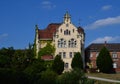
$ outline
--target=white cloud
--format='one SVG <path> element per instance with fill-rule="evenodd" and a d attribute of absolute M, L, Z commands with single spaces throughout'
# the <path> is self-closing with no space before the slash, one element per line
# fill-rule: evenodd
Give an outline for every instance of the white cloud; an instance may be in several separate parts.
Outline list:
<path fill-rule="evenodd" d="M 1 34 L 0 36 L 0 40 L 1 42 L 4 38 L 8 37 L 8 34 L 7 33 L 3 33 L 5 34 Z"/>
<path fill-rule="evenodd" d="M 108 10 L 110 10 L 112 7 L 112 5 L 106 5 L 101 8 L 101 9 L 105 11 Z"/>
<path fill-rule="evenodd" d="M 106 36 L 104 37 L 100 37 L 92 41 L 91 43 L 102 43 L 106 41 L 109 42 L 120 42 L 120 36 L 116 36 L 114 37 L 110 36 Z"/>
<path fill-rule="evenodd" d="M 49 1 L 43 1 L 41 4 L 43 9 L 48 9 L 48 10 L 52 9 L 56 7 L 56 5 L 55 5 Z"/>
<path fill-rule="evenodd" d="M 117 17 L 111 17 L 103 19 L 98 20 L 94 22 L 93 23 L 86 26 L 85 29 L 95 29 L 105 26 L 116 24 L 120 24 L 120 16 L 115 16 Z"/>

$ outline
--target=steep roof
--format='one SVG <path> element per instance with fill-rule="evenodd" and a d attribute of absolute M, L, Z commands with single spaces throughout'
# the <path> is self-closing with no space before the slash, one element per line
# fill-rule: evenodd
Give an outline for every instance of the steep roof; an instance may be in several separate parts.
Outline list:
<path fill-rule="evenodd" d="M 56 31 L 57 29 L 61 24 L 62 23 L 52 23 L 48 25 L 46 29 L 42 30 L 39 29 L 38 32 L 39 36 L 37 37 L 40 39 L 52 39 L 53 35 Z"/>
<path fill-rule="evenodd" d="M 62 23 L 52 23 L 48 25 L 47 28 L 46 28 L 43 30 L 38 29 L 38 38 L 41 39 L 52 39 L 53 37 L 53 35 L 61 24 Z M 78 32 L 80 33 L 84 33 L 84 29 L 82 27 L 78 27 Z"/>
<path fill-rule="evenodd" d="M 100 51 L 104 46 L 110 51 L 114 51 L 112 52 L 116 51 L 120 51 L 120 43 L 94 43 L 90 45 L 86 48 L 86 50 L 93 51 Z"/>
<path fill-rule="evenodd" d="M 78 32 L 80 33 L 84 33 L 84 29 L 80 26 L 78 28 Z"/>

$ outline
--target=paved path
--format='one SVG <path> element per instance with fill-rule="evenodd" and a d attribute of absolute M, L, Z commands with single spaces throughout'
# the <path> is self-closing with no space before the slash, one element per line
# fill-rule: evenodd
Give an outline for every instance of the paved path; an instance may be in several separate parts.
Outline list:
<path fill-rule="evenodd" d="M 120 83 L 120 81 L 116 80 L 109 79 L 96 77 L 90 76 L 88 76 L 89 79 L 93 79 L 98 80 L 109 82 Z"/>

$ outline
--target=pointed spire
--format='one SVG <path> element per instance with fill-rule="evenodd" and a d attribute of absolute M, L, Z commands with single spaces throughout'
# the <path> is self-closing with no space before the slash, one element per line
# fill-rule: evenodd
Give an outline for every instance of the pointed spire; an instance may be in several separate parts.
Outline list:
<path fill-rule="evenodd" d="M 67 11 L 64 16 L 64 23 L 71 23 L 71 19 L 70 21 L 71 17 L 68 12 L 69 11 Z"/>
<path fill-rule="evenodd" d="M 35 25 L 35 29 L 37 30 L 38 29 L 38 25 Z"/>

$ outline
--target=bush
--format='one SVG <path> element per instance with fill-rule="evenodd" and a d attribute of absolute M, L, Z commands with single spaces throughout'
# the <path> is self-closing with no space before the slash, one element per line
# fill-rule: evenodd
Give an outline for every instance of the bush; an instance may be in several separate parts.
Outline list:
<path fill-rule="evenodd" d="M 56 83 L 59 84 L 95 84 L 93 82 L 95 81 L 89 80 L 88 80 L 83 71 L 77 68 L 75 69 L 70 72 L 66 72 L 62 74 L 62 75 L 58 77 Z"/>
<path fill-rule="evenodd" d="M 56 78 L 57 78 L 57 74 L 54 72 L 48 69 L 49 70 L 44 71 L 41 73 L 41 77 L 38 81 L 37 84 L 51 84 L 49 83 L 54 84 L 55 84 Z"/>

